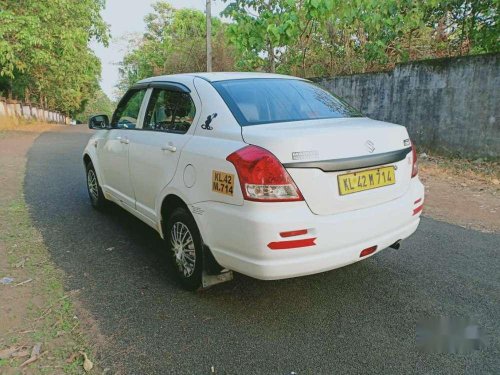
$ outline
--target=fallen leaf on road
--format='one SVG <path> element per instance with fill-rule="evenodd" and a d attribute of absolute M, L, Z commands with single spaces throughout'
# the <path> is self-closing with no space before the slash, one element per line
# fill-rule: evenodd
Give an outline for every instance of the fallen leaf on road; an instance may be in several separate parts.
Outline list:
<path fill-rule="evenodd" d="M 40 343 L 36 343 L 33 348 L 31 353 L 31 357 L 35 356 L 39 356 L 40 355 L 41 347 L 42 344 Z"/>
<path fill-rule="evenodd" d="M 84 360 L 83 367 L 86 372 L 90 371 L 93 367 L 93 363 L 89 360 L 85 352 L 80 352 L 80 353 L 84 358 Z"/>
<path fill-rule="evenodd" d="M 74 361 L 80 354 L 76 352 L 72 353 L 66 360 L 66 364 L 67 362 L 68 364 L 74 362 Z"/>
<path fill-rule="evenodd" d="M 24 258 L 15 264 L 14 265 L 15 268 L 24 268 L 26 260 L 26 258 Z"/>
<path fill-rule="evenodd" d="M 20 334 L 24 334 L 37 332 L 34 330 L 26 330 L 18 332 Z"/>
<path fill-rule="evenodd" d="M 6 349 L 0 350 L 0 360 L 5 359 L 9 359 L 12 355 L 14 353 L 20 349 L 17 347 L 12 347 Z"/>
<path fill-rule="evenodd" d="M 16 358 L 20 358 L 25 357 L 30 355 L 30 352 L 27 350 L 21 350 L 12 354 L 12 357 Z"/>
<path fill-rule="evenodd" d="M 16 286 L 21 286 L 29 283 L 33 281 L 33 279 L 30 279 L 26 280 L 15 285 Z"/>
<path fill-rule="evenodd" d="M 31 352 L 31 354 L 30 358 L 21 364 L 20 367 L 23 367 L 36 361 L 40 356 L 41 347 L 41 343 L 36 343 L 38 344 L 35 344 Z"/>

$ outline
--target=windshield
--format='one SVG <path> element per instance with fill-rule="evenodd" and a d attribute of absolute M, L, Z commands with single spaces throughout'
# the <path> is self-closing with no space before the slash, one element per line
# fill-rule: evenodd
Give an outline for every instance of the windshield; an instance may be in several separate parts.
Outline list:
<path fill-rule="evenodd" d="M 244 126 L 261 124 L 320 119 L 335 118 L 358 117 L 362 116 L 359 112 L 343 101 L 320 87 L 307 81 L 292 79 L 272 79 L 246 79 L 230 80 L 214 82 L 213 85 L 225 101 L 240 125 Z"/>

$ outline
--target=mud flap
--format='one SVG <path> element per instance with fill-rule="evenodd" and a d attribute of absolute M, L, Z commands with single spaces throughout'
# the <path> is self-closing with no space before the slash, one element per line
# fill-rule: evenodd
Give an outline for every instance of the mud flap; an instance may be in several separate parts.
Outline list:
<path fill-rule="evenodd" d="M 233 280 L 233 273 L 231 270 L 223 269 L 217 262 L 213 256 L 208 246 L 204 245 L 203 248 L 203 260 L 202 283 L 202 289 L 205 289 L 217 284 Z"/>
<path fill-rule="evenodd" d="M 222 272 L 216 275 L 211 275 L 206 272 L 206 270 L 203 270 L 202 277 L 202 287 L 203 289 L 208 288 L 214 285 L 222 283 L 227 281 L 231 281 L 233 278 L 233 272 L 229 270 L 225 270 L 225 272 Z"/>

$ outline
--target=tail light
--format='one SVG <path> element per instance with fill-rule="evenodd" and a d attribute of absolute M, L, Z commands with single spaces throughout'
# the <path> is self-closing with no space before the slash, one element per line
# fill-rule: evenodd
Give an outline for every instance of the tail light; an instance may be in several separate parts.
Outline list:
<path fill-rule="evenodd" d="M 418 171 L 417 154 L 415 146 L 412 141 L 411 145 L 412 147 L 412 172 L 411 176 L 412 178 L 418 175 Z"/>
<path fill-rule="evenodd" d="M 268 151 L 258 146 L 250 145 L 231 153 L 226 159 L 236 167 L 244 199 L 252 201 L 270 202 L 293 201 L 302 201 L 303 197 L 301 193 L 286 170 L 276 157 Z"/>

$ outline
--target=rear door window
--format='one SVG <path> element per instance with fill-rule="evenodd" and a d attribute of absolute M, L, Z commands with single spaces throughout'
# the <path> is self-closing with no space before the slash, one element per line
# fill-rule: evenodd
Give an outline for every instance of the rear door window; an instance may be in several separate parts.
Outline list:
<path fill-rule="evenodd" d="M 342 100 L 329 92 L 310 82 L 293 79 L 250 79 L 232 80 L 213 82 L 214 86 L 226 103 L 239 123 L 243 126 L 272 123 L 332 118 L 358 117 L 362 116 L 359 112 Z"/>
<path fill-rule="evenodd" d="M 181 92 L 164 89 L 155 88 L 152 93 L 147 109 L 143 129 L 148 130 L 165 131 L 183 134 L 187 132 L 191 125 L 195 116 L 196 110 L 193 102 L 189 94 Z"/>

